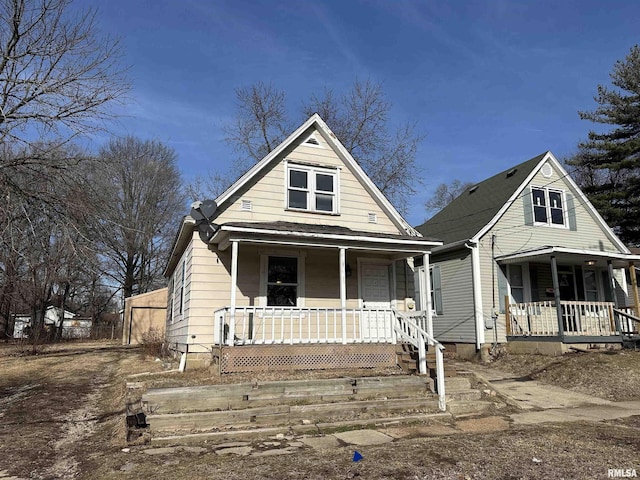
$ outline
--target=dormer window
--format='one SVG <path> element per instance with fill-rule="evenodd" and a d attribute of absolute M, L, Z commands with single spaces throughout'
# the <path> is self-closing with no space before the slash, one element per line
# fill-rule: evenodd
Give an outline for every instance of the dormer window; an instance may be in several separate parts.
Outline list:
<path fill-rule="evenodd" d="M 338 214 L 338 209 L 337 193 L 338 191 L 338 170 L 305 165 L 289 164 L 287 170 L 287 194 L 286 207 L 290 209 L 301 210 L 320 213 Z"/>
<path fill-rule="evenodd" d="M 545 188 L 535 187 L 531 188 L 532 195 L 534 219 L 535 224 L 539 225 L 560 226 L 565 226 L 565 211 L 563 195 L 562 191 Z"/>

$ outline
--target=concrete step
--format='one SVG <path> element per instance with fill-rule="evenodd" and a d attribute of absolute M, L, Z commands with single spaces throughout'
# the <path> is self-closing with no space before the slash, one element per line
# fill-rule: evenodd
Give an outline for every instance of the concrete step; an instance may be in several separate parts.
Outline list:
<path fill-rule="evenodd" d="M 259 438 L 273 437 L 279 435 L 287 436 L 309 434 L 327 434 L 350 428 L 363 427 L 381 427 L 406 423 L 424 422 L 432 418 L 450 417 L 448 412 L 388 417 L 376 419 L 352 419 L 343 421 L 313 424 L 306 424 L 248 429 L 232 429 L 221 431 L 174 435 L 156 436 L 151 438 L 151 445 L 181 445 L 207 443 L 213 444 L 236 441 L 244 441 Z"/>
<path fill-rule="evenodd" d="M 209 431 L 213 429 L 233 429 L 261 426 L 275 426 L 324 423 L 365 417 L 382 418 L 401 412 L 413 414 L 420 413 L 433 413 L 438 411 L 438 401 L 433 395 L 426 398 L 415 398 L 383 400 L 353 401 L 341 403 L 314 404 L 308 405 L 285 405 L 222 411 L 149 415 L 146 420 L 154 436 L 168 433 Z"/>
<path fill-rule="evenodd" d="M 494 404 L 495 403 L 484 401 L 452 400 L 447 402 L 447 411 L 451 413 L 455 417 L 459 417 L 481 415 L 490 411 Z"/>
<path fill-rule="evenodd" d="M 461 377 L 455 376 L 457 377 L 445 377 L 445 391 L 447 392 L 463 390 L 467 390 L 471 389 L 471 383 L 469 377 Z"/>
<path fill-rule="evenodd" d="M 385 377 L 371 377 L 298 381 L 267 382 L 263 383 L 224 385 L 155 389 L 148 390 L 142 397 L 143 408 L 150 413 L 166 413 L 223 410 L 249 408 L 272 405 L 289 405 L 303 403 L 338 402 L 354 399 L 359 400 L 397 397 L 420 396 L 431 391 L 430 380 L 425 377 L 401 375 Z"/>

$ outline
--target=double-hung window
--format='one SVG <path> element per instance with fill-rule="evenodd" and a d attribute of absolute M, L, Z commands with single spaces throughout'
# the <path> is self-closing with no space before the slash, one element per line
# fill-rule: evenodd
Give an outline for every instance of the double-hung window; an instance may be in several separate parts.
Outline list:
<path fill-rule="evenodd" d="M 531 192 L 532 194 L 534 218 L 535 224 L 557 226 L 565 226 L 566 209 L 564 205 L 563 192 L 546 188 L 532 187 Z"/>
<path fill-rule="evenodd" d="M 293 209 L 304 210 L 312 212 L 338 214 L 338 171 L 334 169 L 323 168 L 296 164 L 289 164 L 287 170 L 287 197 L 286 204 L 287 208 Z"/>

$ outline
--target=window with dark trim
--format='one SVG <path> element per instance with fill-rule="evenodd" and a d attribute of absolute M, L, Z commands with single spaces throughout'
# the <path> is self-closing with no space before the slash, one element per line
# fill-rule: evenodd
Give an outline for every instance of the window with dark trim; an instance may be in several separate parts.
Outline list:
<path fill-rule="evenodd" d="M 337 196 L 337 170 L 324 169 L 299 165 L 289 165 L 287 172 L 287 208 L 305 210 L 313 212 L 328 213 L 338 213 Z"/>
<path fill-rule="evenodd" d="M 273 256 L 268 256 L 267 279 L 267 306 L 282 306 L 293 307 L 297 306 L 298 292 L 298 257 Z"/>

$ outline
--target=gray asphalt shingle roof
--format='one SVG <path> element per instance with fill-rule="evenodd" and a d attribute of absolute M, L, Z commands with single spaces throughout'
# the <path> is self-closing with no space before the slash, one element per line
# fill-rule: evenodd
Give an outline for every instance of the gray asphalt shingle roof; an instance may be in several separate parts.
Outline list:
<path fill-rule="evenodd" d="M 447 206 L 427 221 L 416 228 L 423 236 L 441 239 L 445 245 L 472 238 L 485 226 L 490 222 L 502 207 L 544 157 L 547 152 L 544 153 L 495 175 L 475 185 L 461 194 Z"/>

